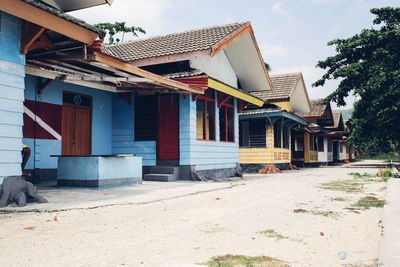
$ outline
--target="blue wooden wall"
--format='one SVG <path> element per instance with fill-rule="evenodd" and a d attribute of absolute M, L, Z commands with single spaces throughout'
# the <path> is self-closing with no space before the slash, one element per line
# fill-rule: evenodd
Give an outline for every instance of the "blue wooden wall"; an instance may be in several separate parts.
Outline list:
<path fill-rule="evenodd" d="M 112 102 L 113 106 L 112 119 L 112 154 L 135 154 L 138 156 L 142 157 L 143 166 L 156 166 L 156 141 L 134 141 L 134 97 L 132 94 L 131 104 L 129 104 L 127 99 L 118 94 L 114 94 Z"/>
<path fill-rule="evenodd" d="M 54 104 L 62 105 L 63 91 L 69 91 L 88 95 L 92 96 L 93 105 L 92 110 L 92 154 L 97 155 L 108 155 L 112 153 L 112 149 L 111 145 L 112 135 L 111 129 L 112 125 L 112 93 L 81 86 L 66 83 L 58 81 L 53 81 L 43 92 L 41 100 L 37 93 L 38 77 L 28 75 L 25 79 L 25 99 Z M 51 140 L 24 138 L 22 141 L 32 149 L 31 156 L 26 167 L 28 169 L 40 168 L 41 169 L 54 169 L 58 167 L 57 158 L 50 157 L 50 155 L 61 155 L 61 141 L 57 140 Z"/>
<path fill-rule="evenodd" d="M 236 165 L 239 161 L 239 151 L 238 138 L 239 134 L 238 125 L 237 102 L 235 98 L 235 143 L 219 142 L 219 110 L 216 104 L 216 141 L 202 141 L 196 140 L 196 102 L 192 101 L 192 97 L 188 96 L 186 100 L 181 94 L 180 103 L 180 165 L 196 165 L 195 170 L 204 170 L 228 168 L 236 167 Z"/>
<path fill-rule="evenodd" d="M 21 161 L 22 139 L 24 88 L 25 64 L 25 57 L 20 54 L 21 21 L 17 18 L 1 11 L 1 15 L 0 46 L 0 184 L 5 176 L 21 175 Z"/>

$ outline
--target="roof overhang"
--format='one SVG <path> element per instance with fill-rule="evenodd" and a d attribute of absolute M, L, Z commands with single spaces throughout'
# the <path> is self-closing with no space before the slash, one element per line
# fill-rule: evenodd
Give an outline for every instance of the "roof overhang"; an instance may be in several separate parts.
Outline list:
<path fill-rule="evenodd" d="M 281 111 L 279 112 L 272 112 L 257 114 L 252 114 L 240 115 L 239 113 L 239 118 L 242 119 L 262 118 L 266 118 L 281 117 L 288 119 L 296 123 L 303 125 L 307 125 L 308 122 L 305 120 L 289 112 L 285 111 Z"/>
<path fill-rule="evenodd" d="M 264 105 L 264 101 L 261 100 L 245 92 L 239 90 L 223 83 L 211 78 L 208 78 L 208 87 L 214 89 L 218 91 L 242 100 L 244 101 L 255 105 L 261 107 Z"/>
<path fill-rule="evenodd" d="M 235 72 L 243 90 L 248 91 L 252 91 L 273 90 L 271 81 L 259 48 L 255 38 L 254 31 L 249 21 L 243 26 L 216 44 L 211 49 L 211 57 L 223 51 L 225 52 Z"/>
<path fill-rule="evenodd" d="M 106 4 L 112 5 L 112 4 L 114 0 L 67 0 L 69 1 L 61 0 L 40 0 L 51 6 L 65 12 L 73 11 L 87 8 Z"/>
<path fill-rule="evenodd" d="M 49 13 L 39 8 L 33 6 L 25 2 L 18 0 L 0 0 L 0 10 L 7 13 L 42 27 L 61 34 L 78 41 L 90 45 L 98 38 L 98 34 L 89 30 L 79 26 L 71 22 Z"/>

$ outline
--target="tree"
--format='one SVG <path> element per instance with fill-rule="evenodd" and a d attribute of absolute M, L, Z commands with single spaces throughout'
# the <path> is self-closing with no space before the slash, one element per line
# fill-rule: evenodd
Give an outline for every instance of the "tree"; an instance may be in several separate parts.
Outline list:
<path fill-rule="evenodd" d="M 271 68 L 269 64 L 265 62 L 264 63 L 267 71 L 271 71 Z"/>
<path fill-rule="evenodd" d="M 103 23 L 95 24 L 94 26 L 101 29 L 106 31 L 109 35 L 109 44 L 119 43 L 120 41 L 123 42 L 126 33 L 131 33 L 136 37 L 138 37 L 138 32 L 145 34 L 146 32 L 143 28 L 139 27 L 131 26 L 132 27 L 126 26 L 126 22 L 120 22 L 110 23 L 106 22 L 108 23 Z M 122 39 L 121 41 L 118 37 L 114 39 L 114 36 L 119 33 L 122 33 Z"/>
<path fill-rule="evenodd" d="M 355 103 L 350 125 L 353 130 L 349 138 L 349 143 L 355 146 L 359 151 L 372 153 L 391 152 L 397 152 L 400 146 L 400 8 L 385 7 L 372 9 L 369 11 L 377 17 L 372 22 L 379 27 L 363 30 L 358 34 L 346 39 L 338 39 L 328 42 L 329 46 L 336 45 L 336 55 L 327 58 L 318 62 L 317 66 L 327 71 L 321 79 L 315 82 L 312 86 L 323 86 L 327 80 L 340 79 L 339 87 L 324 100 L 327 102 L 332 101 L 341 106 L 345 105 L 345 99 L 351 92 L 358 99 Z"/>

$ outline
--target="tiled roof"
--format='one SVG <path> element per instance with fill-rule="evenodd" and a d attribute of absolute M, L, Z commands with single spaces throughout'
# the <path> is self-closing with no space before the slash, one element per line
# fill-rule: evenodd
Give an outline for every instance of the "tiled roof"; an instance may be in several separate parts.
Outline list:
<path fill-rule="evenodd" d="M 327 106 L 327 104 L 324 104 L 324 99 L 314 99 L 310 101 L 311 107 L 311 112 L 307 113 L 297 113 L 299 116 L 308 118 L 315 117 L 320 117 L 324 115 L 325 110 Z"/>
<path fill-rule="evenodd" d="M 335 110 L 333 111 L 332 112 L 334 125 L 331 127 L 326 127 L 329 128 L 338 128 L 339 126 L 341 114 L 341 111 L 337 110 Z"/>
<path fill-rule="evenodd" d="M 102 39 L 106 34 L 106 32 L 94 26 L 89 24 L 84 21 L 74 17 L 66 14 L 62 11 L 53 7 L 50 6 L 43 2 L 39 0 L 22 0 L 22 1 L 40 9 L 46 12 L 59 17 L 70 22 L 75 24 L 81 27 L 98 34 Z"/>
<path fill-rule="evenodd" d="M 289 100 L 291 94 L 297 82 L 301 75 L 301 73 L 289 73 L 287 74 L 271 75 L 270 78 L 273 86 L 273 90 L 252 92 L 252 94 L 260 98 L 265 101 L 281 100 L 285 100 L 285 99 Z"/>
<path fill-rule="evenodd" d="M 104 53 L 129 61 L 147 58 L 163 56 L 183 53 L 210 49 L 213 46 L 246 24 L 248 22 L 243 22 L 219 26 L 207 27 L 207 28 L 191 30 L 179 33 L 170 34 L 131 41 L 120 44 L 108 45 L 103 45 L 102 49 Z"/>
<path fill-rule="evenodd" d="M 283 110 L 283 109 L 279 107 L 269 107 L 271 108 L 267 108 L 251 109 L 246 109 L 242 111 L 239 115 L 247 115 L 264 114 L 278 112 L 284 111 Z"/>

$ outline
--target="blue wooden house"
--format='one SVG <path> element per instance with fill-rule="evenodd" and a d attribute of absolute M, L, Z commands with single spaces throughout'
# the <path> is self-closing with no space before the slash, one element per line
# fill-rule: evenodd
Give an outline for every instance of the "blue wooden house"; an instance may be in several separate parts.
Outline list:
<path fill-rule="evenodd" d="M 51 179 L 57 177 L 59 185 L 80 186 L 98 186 L 118 184 L 140 183 L 144 174 L 145 179 L 165 181 L 177 179 L 196 179 L 232 176 L 239 174 L 238 113 L 249 104 L 261 106 L 263 102 L 248 91 L 271 90 L 271 84 L 253 33 L 250 23 L 237 23 L 130 42 L 120 45 L 106 46 L 95 40 L 105 35 L 102 31 L 64 13 L 64 11 L 82 8 L 105 1 L 81 1 L 76 5 L 59 6 L 57 1 L 21 0 L 2 0 L 0 7 L 1 12 L 0 49 L 0 179 L 8 176 L 21 175 L 21 152 L 23 143 L 33 151 L 26 167 L 38 179 Z"/>

